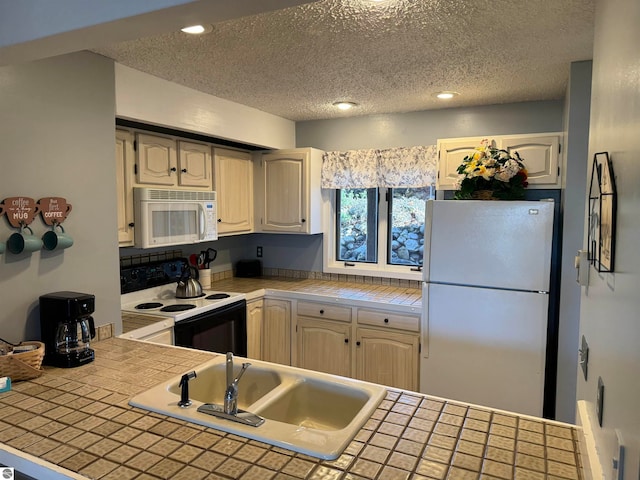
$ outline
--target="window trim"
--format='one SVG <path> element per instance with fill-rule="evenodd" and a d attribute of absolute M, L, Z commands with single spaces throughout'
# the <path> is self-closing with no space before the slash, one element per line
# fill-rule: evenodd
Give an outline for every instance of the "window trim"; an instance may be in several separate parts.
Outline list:
<path fill-rule="evenodd" d="M 388 240 L 388 203 L 386 194 L 390 189 L 379 186 L 378 227 L 378 263 L 355 263 L 355 266 L 345 266 L 343 261 L 336 260 L 336 189 L 322 189 L 322 216 L 324 237 L 323 242 L 323 273 L 332 273 L 348 275 L 354 275 L 401 279 L 418 281 L 422 281 L 422 271 L 411 271 L 417 266 L 405 265 L 395 265 L 387 264 Z"/>

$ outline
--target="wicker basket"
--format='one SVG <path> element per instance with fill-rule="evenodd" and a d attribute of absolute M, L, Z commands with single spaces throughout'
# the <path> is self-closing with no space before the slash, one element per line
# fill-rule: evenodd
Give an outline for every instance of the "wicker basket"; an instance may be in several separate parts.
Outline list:
<path fill-rule="evenodd" d="M 498 200 L 497 198 L 493 197 L 493 191 L 491 190 L 477 190 L 471 193 L 471 197 L 472 199 L 481 200 Z"/>
<path fill-rule="evenodd" d="M 43 342 L 23 342 L 19 345 L 34 345 L 38 347 L 30 351 L 6 355 L 0 355 L 0 377 L 10 377 L 12 382 L 31 379 L 39 377 L 44 372 L 41 368 L 45 347 Z M 12 351 L 12 345 L 0 341 L 0 347 L 2 347 L 7 351 Z"/>

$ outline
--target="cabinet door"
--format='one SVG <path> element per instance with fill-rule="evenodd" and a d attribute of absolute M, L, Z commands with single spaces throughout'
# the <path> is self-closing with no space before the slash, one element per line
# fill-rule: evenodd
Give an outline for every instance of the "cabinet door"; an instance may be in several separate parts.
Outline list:
<path fill-rule="evenodd" d="M 455 182 L 458 178 L 457 168 L 461 165 L 465 157 L 474 153 L 476 147 L 480 146 L 481 141 L 486 137 L 473 137 L 472 138 L 445 140 L 438 140 L 437 144 L 438 152 L 438 176 L 436 188 L 442 190 L 453 190 Z"/>
<path fill-rule="evenodd" d="M 218 228 L 218 234 L 237 233 L 245 233 L 253 231 L 253 165 L 250 153 L 227 150 L 215 149 L 214 155 L 215 175 L 215 189 L 217 193 Z"/>
<path fill-rule="evenodd" d="M 115 157 L 116 165 L 117 209 L 118 231 L 119 246 L 132 246 L 134 243 L 134 218 L 132 178 L 134 171 L 134 163 L 133 136 L 128 132 L 120 130 L 116 130 L 116 153 Z"/>
<path fill-rule="evenodd" d="M 177 166 L 176 143 L 173 139 L 151 135 L 143 134 L 137 134 L 137 179 L 138 183 L 143 184 L 173 186 L 177 185 Z"/>
<path fill-rule="evenodd" d="M 399 333 L 363 328 L 358 328 L 356 346 L 356 378 L 371 382 L 407 390 L 418 391 L 419 336 L 415 335 Z"/>
<path fill-rule="evenodd" d="M 264 300 L 255 300 L 247 304 L 247 357 L 258 360 L 262 359 L 261 347 L 262 329 L 264 304 Z"/>
<path fill-rule="evenodd" d="M 277 232 L 306 232 L 307 200 L 306 165 L 308 154 L 304 152 L 291 152 L 289 153 L 273 153 L 263 155 L 263 209 L 262 230 Z"/>
<path fill-rule="evenodd" d="M 211 148 L 209 145 L 182 141 L 178 141 L 178 167 L 179 171 L 178 178 L 178 185 L 186 187 L 192 187 L 212 189 L 212 171 Z"/>
<path fill-rule="evenodd" d="M 288 365 L 291 365 L 291 302 L 283 300 L 267 299 L 264 302 L 262 341 L 262 359 L 266 361 Z"/>
<path fill-rule="evenodd" d="M 174 345 L 173 327 L 169 329 L 163 330 L 142 338 L 141 339 L 149 342 L 154 343 L 165 345 Z"/>
<path fill-rule="evenodd" d="M 523 160 L 528 173 L 528 181 L 530 187 L 543 186 L 547 187 L 560 186 L 560 180 L 558 168 L 559 146 L 559 136 L 534 136 L 526 135 L 517 137 L 514 136 L 502 137 L 500 148 L 510 152 L 517 151 L 520 156 Z"/>
<path fill-rule="evenodd" d="M 343 376 L 351 376 L 351 353 L 350 336 L 351 328 L 350 324 L 319 320 L 297 316 L 297 351 L 298 367 Z"/>

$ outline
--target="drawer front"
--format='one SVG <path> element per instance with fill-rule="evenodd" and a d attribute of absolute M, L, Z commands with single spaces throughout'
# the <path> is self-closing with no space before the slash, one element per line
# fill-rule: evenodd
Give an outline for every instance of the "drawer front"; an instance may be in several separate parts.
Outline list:
<path fill-rule="evenodd" d="M 361 324 L 391 328 L 416 332 L 420 331 L 419 330 L 420 317 L 416 316 L 396 314 L 391 312 L 387 312 L 363 309 L 358 309 L 357 316 L 357 320 L 358 324 Z"/>
<path fill-rule="evenodd" d="M 297 304 L 297 311 L 298 315 L 347 322 L 351 322 L 351 308 L 336 305 L 299 301 Z"/>

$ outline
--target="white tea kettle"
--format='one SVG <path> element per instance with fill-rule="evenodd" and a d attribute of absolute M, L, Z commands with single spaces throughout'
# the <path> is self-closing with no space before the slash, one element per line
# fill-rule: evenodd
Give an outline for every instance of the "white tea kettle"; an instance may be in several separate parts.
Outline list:
<path fill-rule="evenodd" d="M 202 287 L 198 279 L 198 271 L 193 267 L 187 266 L 189 267 L 185 267 L 179 280 L 178 281 L 176 291 L 176 298 L 185 299 L 201 297 L 203 293 Z"/>

